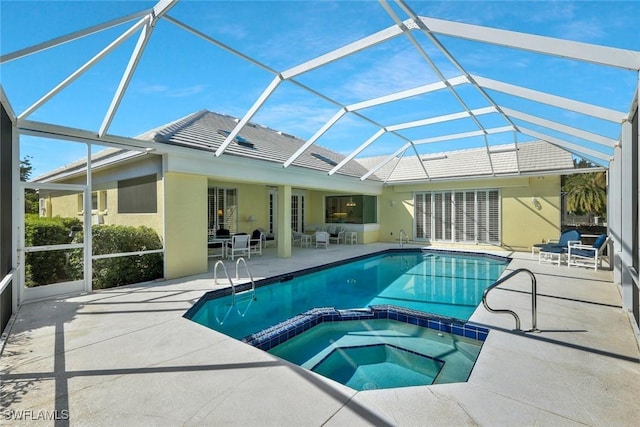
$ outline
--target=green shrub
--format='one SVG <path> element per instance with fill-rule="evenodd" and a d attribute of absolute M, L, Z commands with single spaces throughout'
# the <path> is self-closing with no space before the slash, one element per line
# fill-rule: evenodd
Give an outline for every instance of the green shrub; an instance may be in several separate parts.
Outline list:
<path fill-rule="evenodd" d="M 124 256 L 94 260 L 92 265 L 93 271 L 92 285 L 94 289 L 101 289 L 148 281 L 163 277 L 163 257 L 161 253 L 141 255 Z M 140 251 L 145 250 L 161 249 L 163 244 L 155 231 L 147 227 L 139 227 L 108 225 L 92 226 L 93 255 L 97 255 Z M 83 261 L 81 250 L 74 250 L 70 257 L 69 263 L 75 277 L 82 277 Z M 75 235 L 74 240 L 82 241 L 82 231 Z"/>
<path fill-rule="evenodd" d="M 55 251 L 31 252 L 25 254 L 25 282 L 27 287 L 32 287 L 72 280 L 67 271 L 68 261 L 68 251 Z M 57 217 L 49 218 L 40 217 L 36 214 L 26 214 L 25 219 L 25 246 L 37 246 L 67 244 L 71 242 L 70 230 L 72 226 L 78 227 L 82 224 L 78 219 Z"/>

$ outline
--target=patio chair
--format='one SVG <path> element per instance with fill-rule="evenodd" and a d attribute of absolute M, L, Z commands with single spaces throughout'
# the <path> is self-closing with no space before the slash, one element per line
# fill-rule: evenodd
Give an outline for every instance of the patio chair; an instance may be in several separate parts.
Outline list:
<path fill-rule="evenodd" d="M 292 238 L 292 245 L 296 246 L 296 242 L 298 242 L 298 246 L 302 246 L 303 233 L 302 233 L 292 230 L 291 234 Z"/>
<path fill-rule="evenodd" d="M 250 249 L 251 253 L 256 254 L 262 255 L 262 249 L 263 243 L 265 240 L 264 232 L 263 234 L 259 229 L 253 231 L 251 236 L 249 246 L 250 244 Z"/>
<path fill-rule="evenodd" d="M 327 249 L 329 244 L 330 235 L 328 232 L 324 231 L 316 231 L 315 234 L 315 238 L 316 248 L 320 245 L 324 245 L 325 249 Z"/>
<path fill-rule="evenodd" d="M 329 240 L 332 243 L 340 244 L 340 242 L 345 243 L 345 231 L 343 227 L 338 227 L 331 233 L 330 231 Z"/>
<path fill-rule="evenodd" d="M 247 234 L 235 234 L 227 244 L 226 253 L 231 255 L 231 260 L 234 260 L 236 254 L 246 254 L 249 259 L 251 254 L 250 245 L 250 240 L 251 236 Z"/>
<path fill-rule="evenodd" d="M 539 257 L 539 263 L 548 262 L 560 265 L 568 250 L 569 244 L 581 243 L 581 235 L 579 231 L 575 229 L 563 231 L 558 241 L 559 242 L 550 243 L 545 245 L 540 248 Z"/>
<path fill-rule="evenodd" d="M 568 266 L 580 266 L 592 268 L 597 270 L 602 268 L 602 259 L 604 250 L 608 245 L 610 238 L 605 234 L 598 236 L 592 245 L 586 245 L 575 243 L 570 244 L 568 248 Z"/>
<path fill-rule="evenodd" d="M 270 242 L 274 244 L 275 247 L 276 243 L 276 238 L 272 233 L 268 233 L 265 229 L 261 228 L 256 229 L 258 230 L 262 233 L 263 237 L 263 247 L 266 248 L 269 243 Z"/>

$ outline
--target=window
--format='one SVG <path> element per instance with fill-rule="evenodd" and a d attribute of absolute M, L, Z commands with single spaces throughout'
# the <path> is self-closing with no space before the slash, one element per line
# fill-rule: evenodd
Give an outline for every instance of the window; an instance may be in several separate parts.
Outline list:
<path fill-rule="evenodd" d="M 226 229 L 233 233 L 238 232 L 237 217 L 237 190 L 232 188 L 209 187 L 208 190 L 208 213 L 209 229 L 214 229 L 216 230 L 221 228 Z"/>
<path fill-rule="evenodd" d="M 353 223 L 358 224 L 373 223 L 377 223 L 377 200 L 376 196 L 355 195 L 349 195 L 345 196 L 327 196 L 325 199 L 325 223 Z"/>
<path fill-rule="evenodd" d="M 291 227 L 293 231 L 300 232 L 304 232 L 305 228 L 305 198 L 304 194 L 292 194 L 291 199 Z"/>
<path fill-rule="evenodd" d="M 235 142 L 239 145 L 248 148 L 254 148 L 254 144 L 245 138 L 241 136 L 238 133 L 234 139 Z M 229 136 L 231 132 L 226 130 L 218 130 L 218 134 L 219 134 L 225 137 Z"/>
<path fill-rule="evenodd" d="M 98 211 L 98 192 L 91 192 L 91 211 Z M 84 210 L 84 195 L 85 194 L 81 193 L 77 195 L 77 207 L 78 213 L 82 213 Z M 41 198 L 41 212 L 46 206 L 46 204 L 43 205 L 44 200 Z M 104 191 L 100 193 L 105 193 Z"/>
<path fill-rule="evenodd" d="M 118 181 L 118 213 L 157 213 L 157 201 L 156 174 L 124 180 Z"/>
<path fill-rule="evenodd" d="M 96 192 L 92 192 L 91 195 L 91 207 L 92 211 L 98 210 L 98 193 Z"/>
<path fill-rule="evenodd" d="M 500 230 L 500 199 L 498 190 L 467 190 L 465 191 L 449 191 L 416 193 L 414 197 L 415 208 L 415 222 L 414 226 L 416 239 L 451 242 L 466 242 L 500 244 L 501 237 Z"/>
<path fill-rule="evenodd" d="M 311 157 L 312 156 L 330 165 L 331 166 L 336 166 L 337 164 L 335 161 L 321 154 L 315 153 L 311 153 Z"/>

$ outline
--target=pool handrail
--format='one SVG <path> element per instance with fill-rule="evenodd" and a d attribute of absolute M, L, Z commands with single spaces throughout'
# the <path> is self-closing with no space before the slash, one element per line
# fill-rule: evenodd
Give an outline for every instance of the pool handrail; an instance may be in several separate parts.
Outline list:
<path fill-rule="evenodd" d="M 401 249 L 403 246 L 404 245 L 402 236 L 404 235 L 404 237 L 408 243 L 409 241 L 407 233 L 402 229 L 400 229 L 399 234 L 399 242 Z"/>
<path fill-rule="evenodd" d="M 222 260 L 218 260 L 214 267 L 214 284 L 218 286 L 218 282 L 217 269 L 220 264 L 223 269 L 224 274 L 228 281 L 230 285 L 232 297 L 232 307 L 236 306 L 236 296 L 238 293 L 236 289 L 236 286 L 233 281 L 228 274 L 225 264 Z M 239 257 L 236 262 L 236 280 L 240 279 L 239 278 L 239 265 L 242 260 L 243 265 L 244 264 L 246 272 L 250 280 L 251 284 L 251 288 L 247 290 L 248 291 L 250 290 L 252 294 L 252 300 L 256 300 L 255 293 L 255 283 L 253 278 L 243 257 Z M 241 291 L 241 293 L 247 291 Z"/>
<path fill-rule="evenodd" d="M 514 316 L 516 323 L 515 331 L 521 331 L 521 325 L 519 316 L 514 311 L 507 309 L 494 309 L 489 306 L 487 300 L 487 295 L 490 291 L 519 273 L 525 272 L 530 275 L 532 286 L 532 328 L 526 332 L 541 332 L 537 327 L 537 282 L 535 276 L 532 271 L 524 268 L 520 268 L 513 271 L 506 276 L 498 280 L 488 287 L 483 291 L 482 300 L 484 306 L 489 312 L 494 313 L 510 314 Z"/>

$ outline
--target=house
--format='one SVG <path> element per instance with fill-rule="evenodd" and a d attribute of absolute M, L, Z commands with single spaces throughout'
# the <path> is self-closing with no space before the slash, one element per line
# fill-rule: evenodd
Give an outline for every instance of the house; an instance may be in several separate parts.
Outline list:
<path fill-rule="evenodd" d="M 303 151 L 287 168 L 282 167 L 305 143 L 303 139 L 253 123 L 246 125 L 220 157 L 214 154 L 238 122 L 238 118 L 203 110 L 150 131 L 137 138 L 149 142 L 150 149 L 139 151 L 110 148 L 91 156 L 91 216 L 93 224 L 147 225 L 157 231 L 165 244 L 165 278 L 172 278 L 205 272 L 207 268 L 207 236 L 213 229 L 226 228 L 233 232 L 249 232 L 259 227 L 276 238 L 279 257 L 291 256 L 291 233 L 339 224 L 348 231 L 356 232 L 360 243 L 395 242 L 403 229 L 411 240 L 423 244 L 483 247 L 527 250 L 534 243 L 559 234 L 561 213 L 560 176 L 573 168 L 572 154 L 547 142 L 537 141 L 461 150 L 424 156 L 399 156 L 388 162 L 376 157 L 346 160 L 344 156 L 316 144 Z M 83 217 L 85 204 L 82 193 L 61 195 L 51 190 L 40 190 L 41 215 Z M 36 178 L 39 183 L 85 183 L 86 163 L 80 161 Z M 344 166 L 328 176 L 341 162 Z"/>

